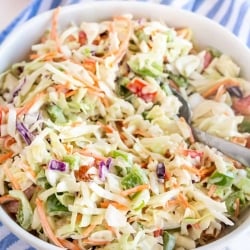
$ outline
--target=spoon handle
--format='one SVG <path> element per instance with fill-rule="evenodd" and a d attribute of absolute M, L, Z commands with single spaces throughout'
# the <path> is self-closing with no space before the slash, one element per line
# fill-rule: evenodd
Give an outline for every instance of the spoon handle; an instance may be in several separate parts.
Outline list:
<path fill-rule="evenodd" d="M 213 147 L 217 149 L 226 155 L 238 161 L 247 167 L 250 167 L 250 150 L 242 146 L 212 135 L 206 132 L 200 130 L 196 128 L 192 128 L 193 132 L 194 135 L 197 140 L 211 147 Z"/>

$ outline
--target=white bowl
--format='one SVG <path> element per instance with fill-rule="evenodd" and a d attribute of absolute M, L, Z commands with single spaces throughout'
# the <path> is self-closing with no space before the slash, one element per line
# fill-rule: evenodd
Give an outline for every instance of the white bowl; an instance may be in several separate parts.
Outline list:
<path fill-rule="evenodd" d="M 76 23 L 83 21 L 100 21 L 104 19 L 108 19 L 116 15 L 131 13 L 136 17 L 145 17 L 157 20 L 166 21 L 169 26 L 180 27 L 189 27 L 193 30 L 196 43 L 202 48 L 208 46 L 216 48 L 229 55 L 236 61 L 242 70 L 241 72 L 244 77 L 250 81 L 250 72 L 249 68 L 250 62 L 250 51 L 240 40 L 227 30 L 216 23 L 202 16 L 186 11 L 162 5 L 149 3 L 137 2 L 97 2 L 78 5 L 73 5 L 61 8 L 59 18 L 59 24 L 62 29 L 68 25 L 72 21 Z M 51 25 L 52 10 L 34 18 L 26 23 L 7 38 L 0 48 L 1 61 L 0 62 L 0 73 L 9 67 L 11 64 L 20 60 L 24 59 L 30 50 L 32 44 L 36 43 L 44 32 Z M 38 249 L 51 250 L 59 250 L 60 248 L 41 240 L 27 232 L 15 223 L 6 213 L 1 207 L 0 210 L 0 220 L 15 234 L 21 239 Z M 214 249 L 219 250 L 221 249 L 232 240 L 249 228 L 250 222 L 250 211 L 247 211 L 245 215 L 240 219 L 238 227 L 230 233 L 214 242 L 197 249 L 201 250 L 210 250 Z"/>

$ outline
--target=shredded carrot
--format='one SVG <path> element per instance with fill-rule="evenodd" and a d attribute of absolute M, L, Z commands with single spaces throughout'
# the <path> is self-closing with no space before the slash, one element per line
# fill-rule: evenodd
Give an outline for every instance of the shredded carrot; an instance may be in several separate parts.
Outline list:
<path fill-rule="evenodd" d="M 94 158 L 98 161 L 106 161 L 107 159 L 106 157 L 99 155 L 98 155 L 94 153 L 89 151 L 90 150 L 84 149 L 75 149 L 74 152 L 77 152 L 85 156 L 93 157 Z"/>
<path fill-rule="evenodd" d="M 28 102 L 21 108 L 17 111 L 17 115 L 20 116 L 26 114 L 32 107 L 37 101 L 45 96 L 45 92 L 43 91 L 39 93 Z"/>
<path fill-rule="evenodd" d="M 242 137 L 238 137 L 236 136 L 234 137 L 233 137 L 229 140 L 231 141 L 240 145 L 241 145 L 245 147 L 247 143 L 247 138 Z"/>
<path fill-rule="evenodd" d="M 211 166 L 209 167 L 201 168 L 199 171 L 200 176 L 202 179 L 206 177 L 211 175 L 214 171 L 215 170 L 215 166 Z"/>
<path fill-rule="evenodd" d="M 183 194 L 179 193 L 177 197 L 181 205 L 183 205 L 184 208 L 188 208 L 189 206 L 189 204 L 187 200 L 186 199 Z"/>
<path fill-rule="evenodd" d="M 7 159 L 12 158 L 10 157 L 14 154 L 12 152 L 8 152 L 6 153 L 0 154 L 0 164 L 4 163 Z"/>
<path fill-rule="evenodd" d="M 49 52 L 44 54 L 40 54 L 34 53 L 29 55 L 29 58 L 32 60 L 36 60 L 34 59 L 40 58 L 44 61 L 48 61 L 52 59 L 58 55 L 55 51 L 51 51 Z"/>
<path fill-rule="evenodd" d="M 239 216 L 240 212 L 240 199 L 238 198 L 236 198 L 235 203 L 235 213 L 234 214 L 236 218 Z"/>
<path fill-rule="evenodd" d="M 197 168 L 188 166 L 186 165 L 182 165 L 181 167 L 189 172 L 199 176 L 200 174 L 199 170 Z"/>
<path fill-rule="evenodd" d="M 106 208 L 110 205 L 111 205 L 120 210 L 128 210 L 128 207 L 117 202 L 113 201 L 104 201 L 100 203 L 101 208 Z"/>
<path fill-rule="evenodd" d="M 223 85 L 226 88 L 234 86 L 240 86 L 240 82 L 238 82 L 232 79 L 224 79 L 224 80 L 216 82 L 214 85 L 203 93 L 202 92 L 202 96 L 205 98 L 208 98 L 209 96 L 214 95 L 217 91 L 219 87 Z"/>
<path fill-rule="evenodd" d="M 51 31 L 50 35 L 50 39 L 55 41 L 56 43 L 58 53 L 59 52 L 61 51 L 60 46 L 59 39 L 57 31 L 58 25 L 58 18 L 60 10 L 60 7 L 59 7 L 55 9 L 53 13 L 52 20 Z"/>
<path fill-rule="evenodd" d="M 17 199 L 9 195 L 3 195 L 5 196 L 0 196 L 0 204 L 8 203 L 8 202 L 17 200 Z"/>
<path fill-rule="evenodd" d="M 179 188 L 180 186 L 181 185 L 177 182 L 175 182 L 172 184 L 174 188 Z"/>
<path fill-rule="evenodd" d="M 44 209 L 44 202 L 38 198 L 36 199 L 36 203 L 38 215 L 40 219 L 41 224 L 44 231 L 44 232 L 51 241 L 52 242 L 56 245 L 60 247 L 64 247 L 57 237 L 55 236 L 54 232 L 53 232 L 51 227 L 47 218 L 47 216 Z"/>
<path fill-rule="evenodd" d="M 175 206 L 180 203 L 179 202 L 177 199 L 170 199 L 172 200 L 168 200 L 166 204 L 166 206 Z"/>
<path fill-rule="evenodd" d="M 86 70 L 91 72 L 95 74 L 96 70 L 96 62 L 95 60 L 90 58 L 87 58 L 83 60 L 82 65 Z"/>
<path fill-rule="evenodd" d="M 9 111 L 9 108 L 5 106 L 0 106 L 0 111 L 6 113 Z"/>
<path fill-rule="evenodd" d="M 66 151 L 68 154 L 72 154 L 73 152 L 73 146 L 70 144 L 64 144 L 64 147 Z"/>
<path fill-rule="evenodd" d="M 4 145 L 3 145 L 5 149 L 9 149 L 11 145 L 15 143 L 16 142 L 15 138 L 11 137 L 13 136 L 7 135 L 4 139 Z"/>
<path fill-rule="evenodd" d="M 201 228 L 199 223 L 198 222 L 191 225 L 195 228 L 195 229 L 200 230 Z"/>
<path fill-rule="evenodd" d="M 53 87 L 57 92 L 62 93 L 60 92 L 65 93 L 70 90 L 70 84 L 71 83 L 67 82 L 64 84 L 57 84 L 53 85 Z"/>
<path fill-rule="evenodd" d="M 11 172 L 7 165 L 5 165 L 7 164 L 3 165 L 3 168 L 4 172 L 8 178 L 12 185 L 13 189 L 17 190 L 21 190 L 21 189 L 20 185 L 18 181 Z"/>
<path fill-rule="evenodd" d="M 103 129 L 105 133 L 113 133 L 114 132 L 114 128 L 113 130 L 112 126 L 106 124 L 100 123 L 97 124 L 100 125 L 102 129 Z"/>
<path fill-rule="evenodd" d="M 109 241 L 101 241 L 97 240 L 99 241 L 90 239 L 86 239 L 82 241 L 84 242 L 83 243 L 90 245 L 96 246 L 100 246 L 109 244 L 111 242 Z"/>
<path fill-rule="evenodd" d="M 107 97 L 105 96 L 101 96 L 100 99 L 103 104 L 106 108 L 110 106 L 110 103 Z"/>
<path fill-rule="evenodd" d="M 214 185 L 211 185 L 209 189 L 207 194 L 208 194 L 209 197 L 212 197 L 215 192 L 217 187 L 215 186 L 217 185 L 212 184 Z"/>
<path fill-rule="evenodd" d="M 106 223 L 104 223 L 104 227 L 115 235 L 117 234 L 117 232 L 115 228 L 115 227 L 110 226 Z"/>
<path fill-rule="evenodd" d="M 147 189 L 149 189 L 149 185 L 147 184 L 141 184 L 143 185 L 139 185 L 129 189 L 122 191 L 121 194 L 123 196 L 127 196 L 134 193 Z"/>
<path fill-rule="evenodd" d="M 76 127 L 81 125 L 83 123 L 79 121 L 75 121 L 71 123 L 71 127 Z"/>
<path fill-rule="evenodd" d="M 64 247 L 71 250 L 81 250 L 81 249 L 78 245 L 76 241 L 73 241 L 73 242 L 63 239 L 58 239 L 58 240 L 62 245 Z"/>
<path fill-rule="evenodd" d="M 70 97 L 76 94 L 78 90 L 70 90 L 72 91 L 68 91 L 65 95 L 66 98 Z"/>
<path fill-rule="evenodd" d="M 225 87 L 223 86 L 225 85 L 221 85 L 217 90 L 216 94 L 214 98 L 215 101 L 219 102 L 221 100 L 222 96 L 226 91 Z"/>
<path fill-rule="evenodd" d="M 87 238 L 95 228 L 96 226 L 96 224 L 91 224 L 91 225 L 87 227 L 84 231 L 82 235 L 84 237 L 82 238 Z"/>

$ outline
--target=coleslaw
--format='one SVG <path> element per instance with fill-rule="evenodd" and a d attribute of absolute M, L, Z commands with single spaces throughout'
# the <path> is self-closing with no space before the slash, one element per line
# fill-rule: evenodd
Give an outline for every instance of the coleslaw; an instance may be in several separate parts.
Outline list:
<path fill-rule="evenodd" d="M 179 114 L 180 103 L 170 90 L 175 87 L 188 100 L 192 108 L 192 125 L 213 134 L 250 148 L 250 83 L 240 75 L 240 68 L 230 57 L 212 48 L 198 49 L 193 40 L 192 30 L 188 27 L 174 28 L 162 22 L 143 18 L 137 19 L 128 14 L 97 23 L 83 22 L 79 25 L 71 24 L 67 29 L 60 31 L 57 22 L 60 12 L 57 8 L 54 13 L 51 27 L 42 37 L 40 42 L 32 46 L 29 59 L 14 64 L 0 76 L 0 203 L 19 225 L 44 240 L 67 249 L 146 249 L 192 249 L 217 239 L 226 227 L 233 226 L 243 209 L 248 206 L 250 198 L 250 172 L 246 167 L 216 150 L 196 141 L 188 124 Z"/>

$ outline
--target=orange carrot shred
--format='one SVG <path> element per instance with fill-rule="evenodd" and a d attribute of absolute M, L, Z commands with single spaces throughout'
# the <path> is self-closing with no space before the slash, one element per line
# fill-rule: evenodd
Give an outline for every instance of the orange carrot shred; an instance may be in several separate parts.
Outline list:
<path fill-rule="evenodd" d="M 232 79 L 225 79 L 221 81 L 219 81 L 216 83 L 210 88 L 203 93 L 202 92 L 202 96 L 205 98 L 209 98 L 208 97 L 215 94 L 219 88 L 219 87 L 223 85 L 223 86 L 227 88 L 229 87 L 236 86 L 240 86 L 240 82 L 238 82 Z"/>
<path fill-rule="evenodd" d="M 211 197 L 212 197 L 215 192 L 217 187 L 215 187 L 217 186 L 213 184 L 213 186 L 212 184 L 208 191 L 208 196 Z"/>
<path fill-rule="evenodd" d="M 139 185 L 129 189 L 122 191 L 121 194 L 123 196 L 127 196 L 134 193 L 147 189 L 149 189 L 149 185 L 147 184 L 141 184 L 143 185 Z"/>
<path fill-rule="evenodd" d="M 200 174 L 199 170 L 193 167 L 187 166 L 188 165 L 184 165 L 181 167 L 191 173 L 195 174 L 199 176 Z"/>
<path fill-rule="evenodd" d="M 4 147 L 5 149 L 9 149 L 11 145 L 15 143 L 16 142 L 15 138 L 14 138 L 9 135 L 7 135 L 4 139 Z"/>
<path fill-rule="evenodd" d="M 97 225 L 93 224 L 89 226 L 85 229 L 85 230 L 82 235 L 84 237 L 82 238 L 87 238 L 95 228 L 96 226 Z"/>
<path fill-rule="evenodd" d="M 7 159 L 12 158 L 10 157 L 14 154 L 11 152 L 6 152 L 8 153 L 0 154 L 0 164 L 4 163 Z"/>
<path fill-rule="evenodd" d="M 40 218 L 41 224 L 45 234 L 46 234 L 51 241 L 52 242 L 56 245 L 60 247 L 64 247 L 63 245 L 58 238 L 57 238 L 52 230 L 52 229 L 47 218 L 47 216 L 44 209 L 44 202 L 38 198 L 37 197 L 36 202 L 37 210 L 39 218 Z"/>
<path fill-rule="evenodd" d="M 240 199 L 238 198 L 236 198 L 235 203 L 235 213 L 234 214 L 236 218 L 239 216 L 240 210 Z"/>
<path fill-rule="evenodd" d="M 110 205 L 111 205 L 120 210 L 128 210 L 128 207 L 117 202 L 111 201 L 104 201 L 100 203 L 101 208 L 106 208 Z"/>
<path fill-rule="evenodd" d="M 185 197 L 184 198 L 183 194 L 179 193 L 178 195 L 178 199 L 180 203 L 180 204 L 184 206 L 184 208 L 188 208 L 189 206 L 189 204 Z"/>
<path fill-rule="evenodd" d="M 58 239 L 59 241 L 63 246 L 64 247 L 71 250 L 81 250 L 81 249 L 75 241 L 73 242 L 63 239 Z"/>
<path fill-rule="evenodd" d="M 45 92 L 43 91 L 41 92 L 34 97 L 21 108 L 17 111 L 17 115 L 20 116 L 26 114 L 32 107 L 36 102 L 44 96 L 45 96 Z"/>

